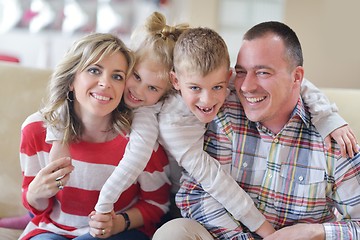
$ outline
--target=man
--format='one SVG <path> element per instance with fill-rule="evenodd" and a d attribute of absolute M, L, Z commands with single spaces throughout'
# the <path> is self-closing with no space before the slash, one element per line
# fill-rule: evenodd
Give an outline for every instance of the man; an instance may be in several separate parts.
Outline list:
<path fill-rule="evenodd" d="M 265 22 L 255 26 L 246 33 L 236 63 L 235 91 L 231 93 L 218 117 L 209 125 L 205 140 L 205 149 L 221 163 L 223 167 L 253 199 L 256 206 L 274 226 L 277 231 L 265 238 L 266 240 L 281 239 L 360 239 L 360 155 L 358 154 L 351 158 L 344 158 L 339 153 L 340 146 L 333 141 L 329 149 L 325 147 L 323 139 L 311 119 L 311 115 L 300 97 L 300 86 L 304 76 L 303 60 L 301 46 L 295 33 L 287 25 L 277 22 Z M 184 173 L 182 180 L 182 185 L 177 196 L 177 203 L 184 216 L 196 220 L 199 224 L 192 220 L 180 220 L 174 221 L 183 225 L 176 233 L 172 232 L 174 236 L 186 236 L 178 239 L 244 239 L 251 239 L 256 236 L 246 230 L 230 216 L 222 206 L 202 190 L 201 186 Z M 341 221 L 338 221 L 337 211 L 342 214 Z M 227 186 L 218 186 L 225 189 Z"/>

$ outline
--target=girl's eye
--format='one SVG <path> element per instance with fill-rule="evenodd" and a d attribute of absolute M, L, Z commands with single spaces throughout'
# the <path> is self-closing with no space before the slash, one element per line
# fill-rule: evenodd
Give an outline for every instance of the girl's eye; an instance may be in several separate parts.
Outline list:
<path fill-rule="evenodd" d="M 93 68 L 89 68 L 88 71 L 88 72 L 92 74 L 97 74 L 95 75 L 100 74 L 100 70 L 97 68 L 91 67 Z"/>
<path fill-rule="evenodd" d="M 122 80 L 124 80 L 124 76 L 123 76 L 120 74 L 114 74 L 113 77 L 113 79 L 121 81 Z"/>
<path fill-rule="evenodd" d="M 194 91 L 196 91 L 200 90 L 200 88 L 196 86 L 191 86 L 190 89 Z"/>
<path fill-rule="evenodd" d="M 134 72 L 133 74 L 135 79 L 139 81 L 141 80 L 140 76 L 136 73 Z"/>
<path fill-rule="evenodd" d="M 150 91 L 155 91 L 156 92 L 159 90 L 157 88 L 153 86 L 150 86 L 148 87 Z"/>

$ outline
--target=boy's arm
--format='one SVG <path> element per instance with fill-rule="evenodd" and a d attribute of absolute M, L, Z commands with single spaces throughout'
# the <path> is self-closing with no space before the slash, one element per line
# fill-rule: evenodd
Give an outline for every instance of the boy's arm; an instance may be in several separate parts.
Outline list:
<path fill-rule="evenodd" d="M 256 231 L 261 227 L 259 234 L 264 234 L 263 237 L 274 231 L 270 224 L 264 224 L 266 221 L 264 216 L 258 211 L 250 197 L 229 174 L 221 166 L 219 162 L 213 158 L 203 150 L 205 126 L 193 114 L 185 115 L 177 114 L 176 111 L 166 115 L 162 114 L 159 115 L 159 137 L 160 142 L 171 156 L 195 179 L 201 184 L 202 188 L 212 196 L 216 200 L 231 214 L 245 225 L 252 231 Z"/>
<path fill-rule="evenodd" d="M 357 141 L 355 136 L 345 120 L 338 114 L 338 109 L 335 104 L 331 104 L 328 98 L 313 84 L 308 80 L 304 78 L 301 87 L 301 96 L 304 101 L 305 105 L 307 105 L 311 114 L 312 122 L 325 140 L 326 147 L 330 147 L 330 135 L 340 146 L 342 155 L 346 156 L 348 153 L 351 158 L 354 154 L 354 152 L 358 152 Z"/>

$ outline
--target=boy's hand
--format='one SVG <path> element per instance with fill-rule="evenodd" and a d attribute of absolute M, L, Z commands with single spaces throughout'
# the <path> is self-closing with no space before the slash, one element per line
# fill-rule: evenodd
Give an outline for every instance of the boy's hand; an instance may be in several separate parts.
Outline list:
<path fill-rule="evenodd" d="M 339 145 L 341 150 L 341 154 L 345 159 L 347 156 L 347 154 L 350 158 L 354 157 L 355 154 L 359 152 L 359 145 L 358 145 L 356 137 L 352 130 L 348 125 L 344 125 L 330 133 L 325 139 L 325 145 L 327 149 L 330 149 L 331 145 L 331 138 L 333 138 Z"/>

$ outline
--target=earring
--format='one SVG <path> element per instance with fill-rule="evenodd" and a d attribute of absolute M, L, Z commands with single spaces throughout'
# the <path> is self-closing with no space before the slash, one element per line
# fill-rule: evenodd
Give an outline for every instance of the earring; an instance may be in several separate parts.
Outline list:
<path fill-rule="evenodd" d="M 69 102 L 73 102 L 74 100 L 74 95 L 73 91 L 68 91 L 66 97 L 66 98 Z"/>

